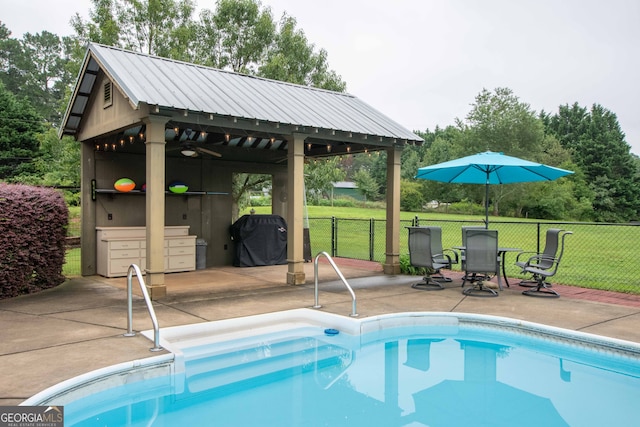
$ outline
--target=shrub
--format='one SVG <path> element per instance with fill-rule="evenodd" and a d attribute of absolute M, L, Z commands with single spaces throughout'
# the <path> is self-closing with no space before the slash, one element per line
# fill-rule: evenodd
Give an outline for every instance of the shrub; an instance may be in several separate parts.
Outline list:
<path fill-rule="evenodd" d="M 20 185 L 0 184 L 0 299 L 12 297 L 22 294 L 34 293 L 44 289 L 56 286 L 63 282 L 62 268 L 65 257 L 65 240 L 68 221 L 68 209 L 61 194 L 56 190 Z"/>
<path fill-rule="evenodd" d="M 420 211 L 425 202 L 422 185 L 419 183 L 402 180 L 401 184 L 400 207 L 402 211 L 413 212 Z"/>
<path fill-rule="evenodd" d="M 423 267 L 418 267 L 411 265 L 409 255 L 401 254 L 399 258 L 401 274 L 412 275 L 416 275 L 425 276 L 428 272 L 427 268 Z"/>
<path fill-rule="evenodd" d="M 356 200 L 350 197 L 346 196 L 345 197 L 335 198 L 333 200 L 325 199 L 318 199 L 318 206 L 322 206 L 345 207 L 356 207 Z"/>

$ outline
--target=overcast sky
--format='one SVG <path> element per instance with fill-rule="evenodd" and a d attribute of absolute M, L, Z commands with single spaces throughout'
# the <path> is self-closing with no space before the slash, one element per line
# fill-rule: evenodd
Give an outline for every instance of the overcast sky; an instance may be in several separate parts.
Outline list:
<path fill-rule="evenodd" d="M 327 50 L 330 68 L 336 71 L 347 84 L 348 91 L 411 130 L 424 130 L 453 125 L 455 118 L 465 119 L 476 96 L 482 89 L 509 88 L 535 111 L 557 112 L 558 106 L 577 102 L 588 109 L 596 102 L 616 115 L 633 153 L 640 154 L 640 2 L 635 0 L 386 0 L 262 0 L 262 4 L 271 7 L 276 20 L 285 11 L 295 18 L 311 44 Z M 35 33 L 45 30 L 61 35 L 72 34 L 68 21 L 76 11 L 86 18 L 91 4 L 90 0 L 0 0 L 0 18 L 18 39 L 25 32 Z M 215 0 L 201 0 L 196 3 L 202 8 L 215 9 Z"/>

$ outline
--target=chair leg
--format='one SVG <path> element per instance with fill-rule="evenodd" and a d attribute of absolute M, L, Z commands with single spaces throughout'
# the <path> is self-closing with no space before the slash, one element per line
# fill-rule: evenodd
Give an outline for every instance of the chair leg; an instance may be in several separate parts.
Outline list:
<path fill-rule="evenodd" d="M 441 272 L 438 271 L 431 276 L 432 279 L 439 282 L 443 282 L 447 283 L 452 282 L 452 279 L 444 276 Z"/>
<path fill-rule="evenodd" d="M 431 275 L 426 275 L 428 276 L 424 276 L 423 281 L 418 283 L 412 284 L 412 288 L 416 289 L 425 290 L 443 290 L 444 286 L 440 283 L 433 279 L 432 279 Z"/>
<path fill-rule="evenodd" d="M 524 279 L 519 282 L 518 285 L 522 287 L 527 287 L 531 288 L 533 287 L 537 287 L 537 282 L 536 280 L 532 278 L 533 279 Z"/>
<path fill-rule="evenodd" d="M 552 298 L 556 298 L 561 297 L 555 290 L 551 289 L 551 284 L 545 281 L 543 276 L 534 276 L 537 284 L 536 287 L 522 292 L 523 295 L 530 296 Z"/>
<path fill-rule="evenodd" d="M 484 286 L 482 280 L 477 282 L 477 285 L 473 285 L 465 289 L 463 289 L 462 293 L 467 296 L 484 297 L 497 297 L 499 293 L 494 290 Z"/>
<path fill-rule="evenodd" d="M 484 286 L 483 282 L 488 280 L 491 278 L 485 274 L 480 275 L 476 273 L 467 274 L 465 273 L 462 284 L 463 289 L 462 293 L 467 296 L 486 297 L 496 297 L 500 294 L 494 290 Z M 466 281 L 470 282 L 471 287 L 464 288 Z"/>

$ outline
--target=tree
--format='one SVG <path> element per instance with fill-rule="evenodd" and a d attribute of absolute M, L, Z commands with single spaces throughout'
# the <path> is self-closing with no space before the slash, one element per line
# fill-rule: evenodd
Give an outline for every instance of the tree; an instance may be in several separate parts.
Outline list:
<path fill-rule="evenodd" d="M 274 42 L 268 50 L 264 64 L 260 66 L 258 74 L 262 77 L 341 92 L 346 91 L 346 85 L 336 73 L 328 69 L 327 52 L 323 49 L 316 53 L 314 45 L 309 43 L 303 31 L 296 28 L 296 20 L 284 14 L 279 24 L 279 31 L 275 38 Z"/>
<path fill-rule="evenodd" d="M 379 185 L 373 178 L 369 173 L 367 169 L 359 169 L 355 173 L 353 178 L 358 188 L 358 191 L 363 194 L 366 200 L 371 201 L 377 200 L 379 197 Z"/>
<path fill-rule="evenodd" d="M 544 136 L 544 126 L 527 104 L 520 101 L 509 88 L 498 88 L 492 93 L 485 89 L 477 96 L 471 110 L 466 119 L 473 138 L 467 139 L 466 154 L 472 154 L 488 150 L 498 152 L 503 152 L 512 156 L 530 159 L 542 151 L 541 147 Z"/>
<path fill-rule="evenodd" d="M 331 90 L 345 91 L 346 85 L 337 74 L 328 68 L 327 53 L 322 49 L 316 52 L 314 45 L 309 43 L 302 30 L 297 29 L 295 20 L 285 14 L 278 25 L 274 22 L 270 7 L 263 7 L 259 0 L 218 0 L 215 10 L 203 9 L 198 19 L 193 18 L 196 3 L 192 0 L 92 0 L 93 6 L 88 23 L 77 14 L 71 21 L 81 45 L 91 41 L 174 59 L 183 60 L 227 70 Z"/>
<path fill-rule="evenodd" d="M 64 43 L 58 36 L 46 31 L 35 34 L 26 33 L 21 41 L 11 38 L 8 29 L 2 24 L 0 28 L 0 81 L 4 82 L 5 88 L 17 96 L 27 99 L 41 116 L 55 125 L 59 123 L 61 115 L 60 110 L 66 91 L 72 80 L 71 76 L 67 71 L 66 64 L 68 58 L 64 49 Z"/>
<path fill-rule="evenodd" d="M 39 150 L 34 162 L 36 174 L 30 177 L 25 177 L 21 182 L 27 184 L 63 188 L 65 199 L 68 205 L 79 205 L 80 201 L 78 189 L 80 188 L 80 169 L 78 166 L 80 163 L 80 144 L 71 137 L 66 136 L 61 139 L 58 138 L 57 130 L 50 127 L 47 131 L 38 135 Z"/>
<path fill-rule="evenodd" d="M 458 125 L 462 133 L 458 139 L 464 151 L 458 154 L 467 155 L 488 150 L 498 152 L 503 152 L 508 155 L 534 161 L 541 161 L 546 145 L 552 143 L 546 139 L 543 121 L 531 110 L 529 105 L 520 101 L 509 88 L 498 88 L 492 93 L 485 89 L 477 96 L 470 112 L 466 118 L 466 122 L 460 121 Z M 493 215 L 499 215 L 502 203 L 509 210 L 516 210 L 528 184 L 511 184 L 509 185 L 494 185 L 490 187 L 490 201 L 493 207 Z M 484 195 L 476 188 L 469 187 L 466 194 L 473 195 L 472 200 L 484 199 Z M 560 166 L 561 158 L 546 158 L 551 166 Z M 561 151 L 561 146 L 555 148 Z"/>
<path fill-rule="evenodd" d="M 593 220 L 615 222 L 637 219 L 640 208 L 640 180 L 636 163 L 630 152 L 630 147 L 625 141 L 625 137 L 614 114 L 596 103 L 589 111 L 575 103 L 571 106 L 567 105 L 560 106 L 558 113 L 552 116 L 543 114 L 543 120 L 548 131 L 560 141 L 561 145 L 572 152 L 574 160 L 584 173 L 584 177 L 593 196 Z"/>
<path fill-rule="evenodd" d="M 339 160 L 336 156 L 331 158 L 312 160 L 305 168 L 305 182 L 307 197 L 311 204 L 318 204 L 321 197 L 329 197 L 333 187 L 333 183 L 343 181 L 345 177 L 345 173 L 338 167 Z"/>
<path fill-rule="evenodd" d="M 28 98 L 41 116 L 54 125 L 59 125 L 61 118 L 60 104 L 64 97 L 67 87 L 71 84 L 73 76 L 66 72 L 66 63 L 68 59 L 64 51 L 64 44 L 58 36 L 46 31 L 35 34 L 25 33 L 22 42 L 22 69 L 27 77 L 23 87 L 20 93 Z"/>
<path fill-rule="evenodd" d="M 421 210 L 425 203 L 424 195 L 420 183 L 403 179 L 401 182 L 401 195 L 400 199 L 401 209 L 405 211 L 411 211 L 415 212 Z"/>
<path fill-rule="evenodd" d="M 38 151 L 38 142 L 37 135 L 42 132 L 44 128 L 42 119 L 26 100 L 17 99 L 14 95 L 5 89 L 4 85 L 0 82 L 0 179 L 9 182 L 21 182 L 21 178 L 35 174 L 35 167 L 33 161 Z"/>
<path fill-rule="evenodd" d="M 19 93 L 20 88 L 24 86 L 26 77 L 23 72 L 20 65 L 18 64 L 21 60 L 22 54 L 22 49 L 19 40 L 12 38 L 10 30 L 0 20 L 0 80 L 8 91 L 15 94 Z"/>
<path fill-rule="evenodd" d="M 252 191 L 260 191 L 267 186 L 271 187 L 272 175 L 256 174 L 248 174 L 243 173 L 234 175 L 232 185 L 232 196 L 233 200 L 232 215 L 232 220 L 235 222 L 238 218 L 240 210 L 244 209 L 244 207 L 248 206 L 247 195 Z"/>
<path fill-rule="evenodd" d="M 260 2 L 252 0 L 219 0 L 216 11 L 211 17 L 210 21 L 217 36 L 215 42 L 217 57 L 214 63 L 218 68 L 227 69 L 246 74 L 255 74 L 259 66 L 263 63 L 268 47 L 273 43 L 275 32 L 275 25 L 269 8 L 261 9 Z"/>
<path fill-rule="evenodd" d="M 91 0 L 93 7 L 89 11 L 90 21 L 85 21 L 77 12 L 72 18 L 70 22 L 72 27 L 76 33 L 76 38 L 80 40 L 80 44 L 84 45 L 88 42 L 93 42 L 113 46 L 120 47 L 120 26 L 116 12 L 115 5 L 117 0 Z"/>

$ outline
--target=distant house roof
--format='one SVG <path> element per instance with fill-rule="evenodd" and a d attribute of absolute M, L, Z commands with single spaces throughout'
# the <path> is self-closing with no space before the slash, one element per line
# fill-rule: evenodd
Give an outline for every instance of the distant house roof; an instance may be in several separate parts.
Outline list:
<path fill-rule="evenodd" d="M 60 134 L 74 135 L 82 125 L 82 119 L 99 72 L 101 68 L 136 109 L 145 104 L 153 107 L 174 109 L 226 117 L 310 128 L 328 134 L 335 132 L 357 133 L 362 138 L 372 137 L 369 142 L 381 140 L 396 142 L 420 143 L 424 141 L 412 132 L 352 95 L 260 78 L 159 57 L 142 54 L 103 45 L 92 43 L 88 47 L 83 67 L 62 123 Z"/>

